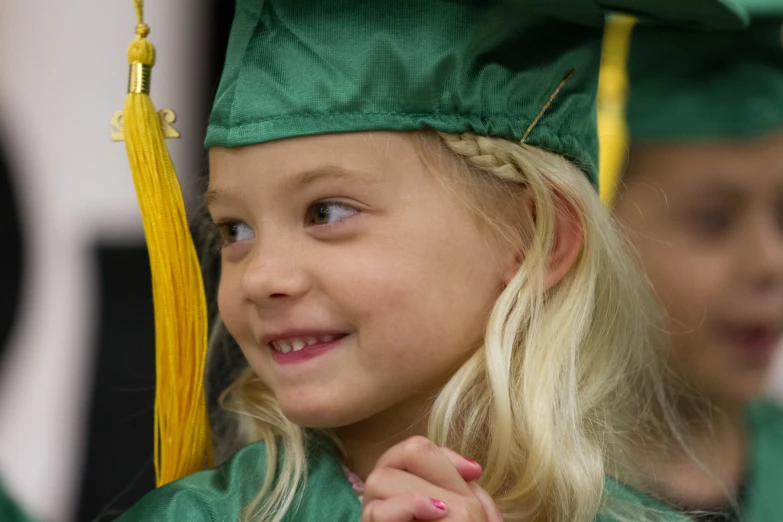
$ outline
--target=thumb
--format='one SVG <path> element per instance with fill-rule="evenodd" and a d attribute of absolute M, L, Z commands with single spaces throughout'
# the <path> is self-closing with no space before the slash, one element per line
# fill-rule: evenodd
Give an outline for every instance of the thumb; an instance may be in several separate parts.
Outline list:
<path fill-rule="evenodd" d="M 481 504 L 484 510 L 486 522 L 503 522 L 503 518 L 502 514 L 490 495 L 474 482 L 468 484 L 474 494 Z"/>

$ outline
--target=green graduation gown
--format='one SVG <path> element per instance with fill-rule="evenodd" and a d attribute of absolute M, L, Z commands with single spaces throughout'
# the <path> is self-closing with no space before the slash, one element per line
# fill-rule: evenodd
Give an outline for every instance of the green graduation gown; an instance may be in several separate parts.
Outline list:
<path fill-rule="evenodd" d="M 783 408 L 769 399 L 755 401 L 746 411 L 746 421 L 749 437 L 749 460 L 744 493 L 740 503 L 742 522 L 783 522 Z M 683 515 L 660 501 L 643 494 L 609 478 L 606 488 L 625 501 L 654 509 L 659 517 L 655 519 L 665 522 L 683 521 Z M 600 522 L 614 522 L 611 517 L 604 518 L 599 517 Z"/>
<path fill-rule="evenodd" d="M 0 522 L 30 522 L 33 520 L 27 516 L 20 507 L 11 497 L 0 481 Z"/>
<path fill-rule="evenodd" d="M 764 400 L 755 402 L 748 410 L 748 422 L 750 437 L 750 458 L 745 497 L 742 501 L 742 513 L 746 522 L 776 522 L 783 521 L 783 409 L 772 401 Z"/>
<path fill-rule="evenodd" d="M 234 522 L 238 520 L 241 512 L 257 495 L 263 483 L 267 460 L 265 442 L 256 442 L 241 449 L 230 459 L 218 468 L 198 472 L 153 490 L 128 511 L 118 518 L 117 522 Z M 287 514 L 284 522 L 358 522 L 361 517 L 361 503 L 344 473 L 338 456 L 325 449 L 315 449 L 310 453 L 308 465 L 308 477 L 299 506 Z"/>
<path fill-rule="evenodd" d="M 117 520 L 121 522 L 162 522 L 187 520 L 193 522 L 232 522 L 238 520 L 241 510 L 254 499 L 262 484 L 266 465 L 266 451 L 264 443 L 258 442 L 245 447 L 219 468 L 199 472 L 154 490 Z M 748 424 L 751 436 L 751 459 L 746 494 L 742 504 L 745 522 L 783 522 L 783 410 L 768 401 L 760 401 L 750 407 L 748 413 Z M 308 479 L 300 504 L 285 517 L 285 522 L 357 522 L 361 517 L 361 504 L 344 474 L 338 457 L 327 449 L 314 450 L 309 462 Z M 606 485 L 607 491 L 623 500 L 627 507 L 639 506 L 638 515 L 647 510 L 655 513 L 652 519 L 662 522 L 684 521 L 688 518 L 660 502 L 608 477 Z M 597 522 L 614 522 L 614 518 L 607 515 L 599 515 Z"/>

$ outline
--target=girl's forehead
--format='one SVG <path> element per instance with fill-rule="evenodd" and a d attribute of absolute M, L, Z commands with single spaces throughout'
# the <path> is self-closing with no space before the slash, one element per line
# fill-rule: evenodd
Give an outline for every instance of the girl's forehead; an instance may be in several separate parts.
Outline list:
<path fill-rule="evenodd" d="M 783 164 L 780 160 L 783 155 L 783 132 L 775 132 L 764 136 L 742 139 L 704 138 L 698 139 L 637 142 L 632 145 L 629 156 L 629 174 L 642 170 L 691 171 L 695 173 L 703 171 L 705 175 L 727 173 L 731 172 L 739 176 L 747 176 L 748 172 L 765 170 L 770 175 L 782 174 Z"/>
<path fill-rule="evenodd" d="M 407 177 L 405 173 L 426 168 L 423 162 L 414 137 L 408 133 L 388 132 L 371 132 L 321 135 L 281 140 L 267 143 L 234 148 L 214 147 L 210 149 L 209 201 L 218 202 L 222 194 L 255 188 L 272 188 L 296 191 L 328 181 L 380 186 L 395 183 Z"/>
<path fill-rule="evenodd" d="M 351 171 L 362 171 L 378 173 L 397 165 L 401 165 L 416 159 L 419 155 L 412 136 L 407 133 L 395 132 L 365 132 L 361 133 L 328 134 L 284 139 L 266 143 L 244 146 L 235 148 L 213 147 L 209 150 L 210 169 L 212 174 L 230 173 L 239 170 L 260 175 L 275 174 L 289 175 L 300 172 L 307 172 L 320 169 L 326 166 Z"/>
<path fill-rule="evenodd" d="M 779 198 L 783 196 L 783 164 L 780 160 L 783 155 L 783 135 L 777 135 L 770 140 L 746 142 L 718 142 L 655 144 L 636 146 L 632 149 L 629 168 L 624 180 L 627 185 L 645 184 L 664 192 L 667 197 L 701 198 L 716 197 L 740 199 L 761 198 Z"/>

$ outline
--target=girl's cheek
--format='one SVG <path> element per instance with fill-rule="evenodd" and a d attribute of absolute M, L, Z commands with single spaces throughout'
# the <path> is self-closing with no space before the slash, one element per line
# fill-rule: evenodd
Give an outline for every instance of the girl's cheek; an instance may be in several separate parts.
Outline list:
<path fill-rule="evenodd" d="M 219 312 L 224 324 L 234 338 L 241 329 L 241 315 L 240 310 L 241 296 L 239 283 L 236 277 L 232 277 L 232 272 L 230 270 L 222 272 L 219 286 L 217 303 Z"/>

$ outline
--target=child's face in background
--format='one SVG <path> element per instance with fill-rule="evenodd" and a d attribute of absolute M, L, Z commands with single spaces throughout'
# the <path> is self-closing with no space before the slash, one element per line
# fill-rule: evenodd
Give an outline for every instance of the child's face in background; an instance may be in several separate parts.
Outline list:
<path fill-rule="evenodd" d="M 751 399 L 761 393 L 774 351 L 780 345 L 783 328 L 783 133 L 751 141 L 689 144 L 646 144 L 633 148 L 630 165 L 614 212 L 626 227 L 658 296 L 669 313 L 673 364 L 678 374 L 713 400 L 737 403 Z"/>
<path fill-rule="evenodd" d="M 221 316 L 254 370 L 275 395 L 285 415 L 300 426 L 340 428 L 384 413 L 404 423 L 418 420 L 424 404 L 482 342 L 484 326 L 490 310 L 503 287 L 502 271 L 513 272 L 514 256 L 500 249 L 471 213 L 427 170 L 409 137 L 399 133 L 354 133 L 289 139 L 231 150 L 212 149 L 209 212 L 229 241 L 223 249 L 219 304 Z"/>

